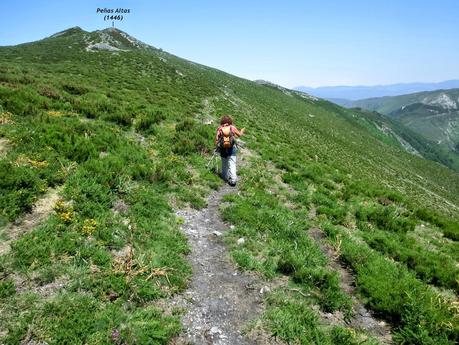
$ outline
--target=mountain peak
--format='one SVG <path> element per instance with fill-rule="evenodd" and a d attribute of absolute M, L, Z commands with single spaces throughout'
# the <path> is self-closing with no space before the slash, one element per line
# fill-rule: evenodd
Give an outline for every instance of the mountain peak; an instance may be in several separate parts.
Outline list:
<path fill-rule="evenodd" d="M 107 44 L 118 50 L 123 50 L 144 49 L 152 47 L 125 32 L 119 29 L 111 27 L 104 29 L 95 31 L 91 34 L 97 34 L 102 41 L 103 44 Z"/>
<path fill-rule="evenodd" d="M 72 34 L 85 32 L 81 27 L 77 26 L 70 28 L 56 33 L 50 36 L 50 38 L 53 38 L 61 36 L 72 35 Z"/>
<path fill-rule="evenodd" d="M 139 40 L 125 32 L 119 29 L 112 27 L 107 28 L 90 32 L 83 30 L 80 26 L 76 26 L 56 33 L 47 38 L 54 39 L 69 38 L 76 41 L 81 41 L 86 51 L 100 51 L 102 50 L 114 52 L 125 51 L 154 48 Z"/>

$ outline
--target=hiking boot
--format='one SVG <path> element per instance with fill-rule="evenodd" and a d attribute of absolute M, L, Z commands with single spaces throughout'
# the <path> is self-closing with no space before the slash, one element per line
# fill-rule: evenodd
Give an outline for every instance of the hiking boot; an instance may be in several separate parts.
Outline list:
<path fill-rule="evenodd" d="M 229 182 L 229 184 L 231 187 L 235 187 L 236 186 L 236 182 Z"/>

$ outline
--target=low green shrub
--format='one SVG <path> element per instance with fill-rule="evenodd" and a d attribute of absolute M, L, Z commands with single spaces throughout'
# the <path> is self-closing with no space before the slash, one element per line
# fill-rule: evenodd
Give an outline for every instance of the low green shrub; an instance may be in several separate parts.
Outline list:
<path fill-rule="evenodd" d="M 79 84 L 71 82 L 63 82 L 62 85 L 62 89 L 70 94 L 75 95 L 83 95 L 89 92 L 89 88 L 86 86 L 80 83 Z"/>
<path fill-rule="evenodd" d="M 172 151 L 176 154 L 184 156 L 190 155 L 194 153 L 203 154 L 210 153 L 213 147 L 212 144 L 213 130 L 210 126 L 198 124 L 192 119 L 186 118 L 176 125 L 176 132 L 174 140 L 175 144 Z"/>
<path fill-rule="evenodd" d="M 454 327 L 454 310 L 450 307 L 450 303 L 425 284 L 416 279 L 414 275 L 406 268 L 392 261 L 388 260 L 362 243 L 358 243 L 344 234 L 339 228 L 327 225 L 324 230 L 330 235 L 340 239 L 341 259 L 351 267 L 356 273 L 356 281 L 357 289 L 365 296 L 368 306 L 395 325 L 394 337 L 399 343 L 416 344 L 453 344 L 459 340 L 459 334 Z"/>
<path fill-rule="evenodd" d="M 141 115 L 137 118 L 135 126 L 137 131 L 147 134 L 154 135 L 155 133 L 155 125 L 159 124 L 159 123 L 167 118 L 163 111 L 151 108 L 146 109 L 141 111 Z"/>
<path fill-rule="evenodd" d="M 129 127 L 132 125 L 133 121 L 133 115 L 121 109 L 118 109 L 111 112 L 104 116 L 104 119 L 124 127 Z"/>
<path fill-rule="evenodd" d="M 452 261 L 450 257 L 440 253 L 427 251 L 411 239 L 404 236 L 394 235 L 393 234 L 375 230 L 372 232 L 368 232 L 363 235 L 370 247 L 385 255 L 405 264 L 416 273 L 417 277 L 427 283 L 455 290 L 459 293 L 459 287 L 457 279 L 459 271 Z"/>
<path fill-rule="evenodd" d="M 446 217 L 442 216 L 435 212 L 431 210 L 423 208 L 419 208 L 414 211 L 414 216 L 419 219 L 426 222 L 439 227 L 442 231 L 445 237 L 449 238 L 455 241 L 459 241 L 459 220 L 456 219 L 452 220 Z"/>
<path fill-rule="evenodd" d="M 303 266 L 298 271 L 294 272 L 293 281 L 311 287 L 317 288 L 320 293 L 319 303 L 323 310 L 327 312 L 332 312 L 338 310 L 343 310 L 349 316 L 351 313 L 352 303 L 349 297 L 340 288 L 338 275 L 336 271 L 331 271 L 322 267 L 317 267 Z"/>
<path fill-rule="evenodd" d="M 269 326 L 273 336 L 278 337 L 289 343 L 312 344 L 327 344 L 327 339 L 326 334 L 320 329 L 318 317 L 312 310 L 307 303 L 292 299 L 282 294 L 274 294 L 267 300 L 268 304 L 268 308 L 265 314 Z"/>
<path fill-rule="evenodd" d="M 1 279 L 0 282 L 0 300 L 6 298 L 8 298 L 15 294 L 16 292 L 14 281 L 11 279 Z"/>
<path fill-rule="evenodd" d="M 270 295 L 267 299 L 267 309 L 264 317 L 274 337 L 277 337 L 290 344 L 299 344 L 306 345 L 310 344 L 333 345 L 366 345 L 375 344 L 377 343 L 367 337 L 362 338 L 350 330 L 340 326 L 326 327 L 322 327 L 321 322 L 306 300 L 294 298 L 283 292 L 278 292 Z"/>
<path fill-rule="evenodd" d="M 390 205 L 390 206 L 371 205 L 369 206 L 361 206 L 356 210 L 355 215 L 357 220 L 363 222 L 363 226 L 365 227 L 365 223 L 370 223 L 379 228 L 386 231 L 406 233 L 406 232 L 414 230 L 416 223 L 411 217 L 404 215 L 400 210 L 400 208 Z"/>
<path fill-rule="evenodd" d="M 15 89 L 5 88 L 0 86 L 0 104 L 8 111 L 16 115 L 36 115 L 40 113 L 42 109 L 49 109 L 49 104 L 48 99 L 44 97 L 39 95 L 35 89 L 28 87 L 22 87 Z"/>
<path fill-rule="evenodd" d="M 36 201 L 38 196 L 46 190 L 46 182 L 42 181 L 32 169 L 28 166 L 18 166 L 4 160 L 0 160 L 0 189 L 2 192 L 0 195 L 0 202 L 1 216 L 11 221 L 15 219 L 21 214 L 30 211 L 34 202 Z"/>

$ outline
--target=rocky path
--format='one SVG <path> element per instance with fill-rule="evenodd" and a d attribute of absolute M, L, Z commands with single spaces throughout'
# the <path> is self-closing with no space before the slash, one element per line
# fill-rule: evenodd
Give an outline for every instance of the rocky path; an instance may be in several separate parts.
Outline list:
<path fill-rule="evenodd" d="M 188 238 L 192 251 L 189 257 L 193 270 L 193 276 L 188 290 L 183 294 L 176 297 L 171 304 L 186 308 L 187 312 L 182 319 L 184 331 L 180 337 L 174 340 L 173 344 L 242 344 L 259 344 L 255 339 L 247 339 L 243 334 L 244 329 L 249 321 L 257 317 L 262 310 L 262 295 L 260 291 L 263 287 L 262 283 L 253 275 L 239 272 L 229 259 L 227 250 L 221 237 L 229 227 L 220 219 L 219 208 L 223 196 L 238 191 L 234 188 L 226 186 L 209 195 L 207 208 L 199 210 L 188 209 L 175 212 L 177 216 L 182 217 L 184 221 L 182 228 Z"/>

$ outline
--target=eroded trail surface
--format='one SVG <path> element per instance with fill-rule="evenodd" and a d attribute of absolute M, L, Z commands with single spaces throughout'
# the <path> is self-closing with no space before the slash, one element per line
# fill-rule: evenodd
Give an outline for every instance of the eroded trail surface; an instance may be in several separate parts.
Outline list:
<path fill-rule="evenodd" d="M 184 331 L 180 338 L 174 340 L 174 344 L 257 344 L 259 341 L 247 339 L 242 333 L 248 322 L 258 316 L 262 309 L 261 282 L 253 275 L 239 272 L 229 259 L 227 250 L 222 239 L 222 234 L 230 227 L 223 223 L 219 215 L 219 206 L 224 195 L 238 191 L 234 188 L 226 186 L 210 195 L 207 207 L 200 210 L 185 210 L 177 211 L 176 214 L 184 219 L 183 229 L 192 248 L 192 253 L 188 256 L 193 268 L 193 276 L 188 290 L 183 294 L 174 298 L 173 305 L 186 308 L 187 312 L 182 319 Z"/>

